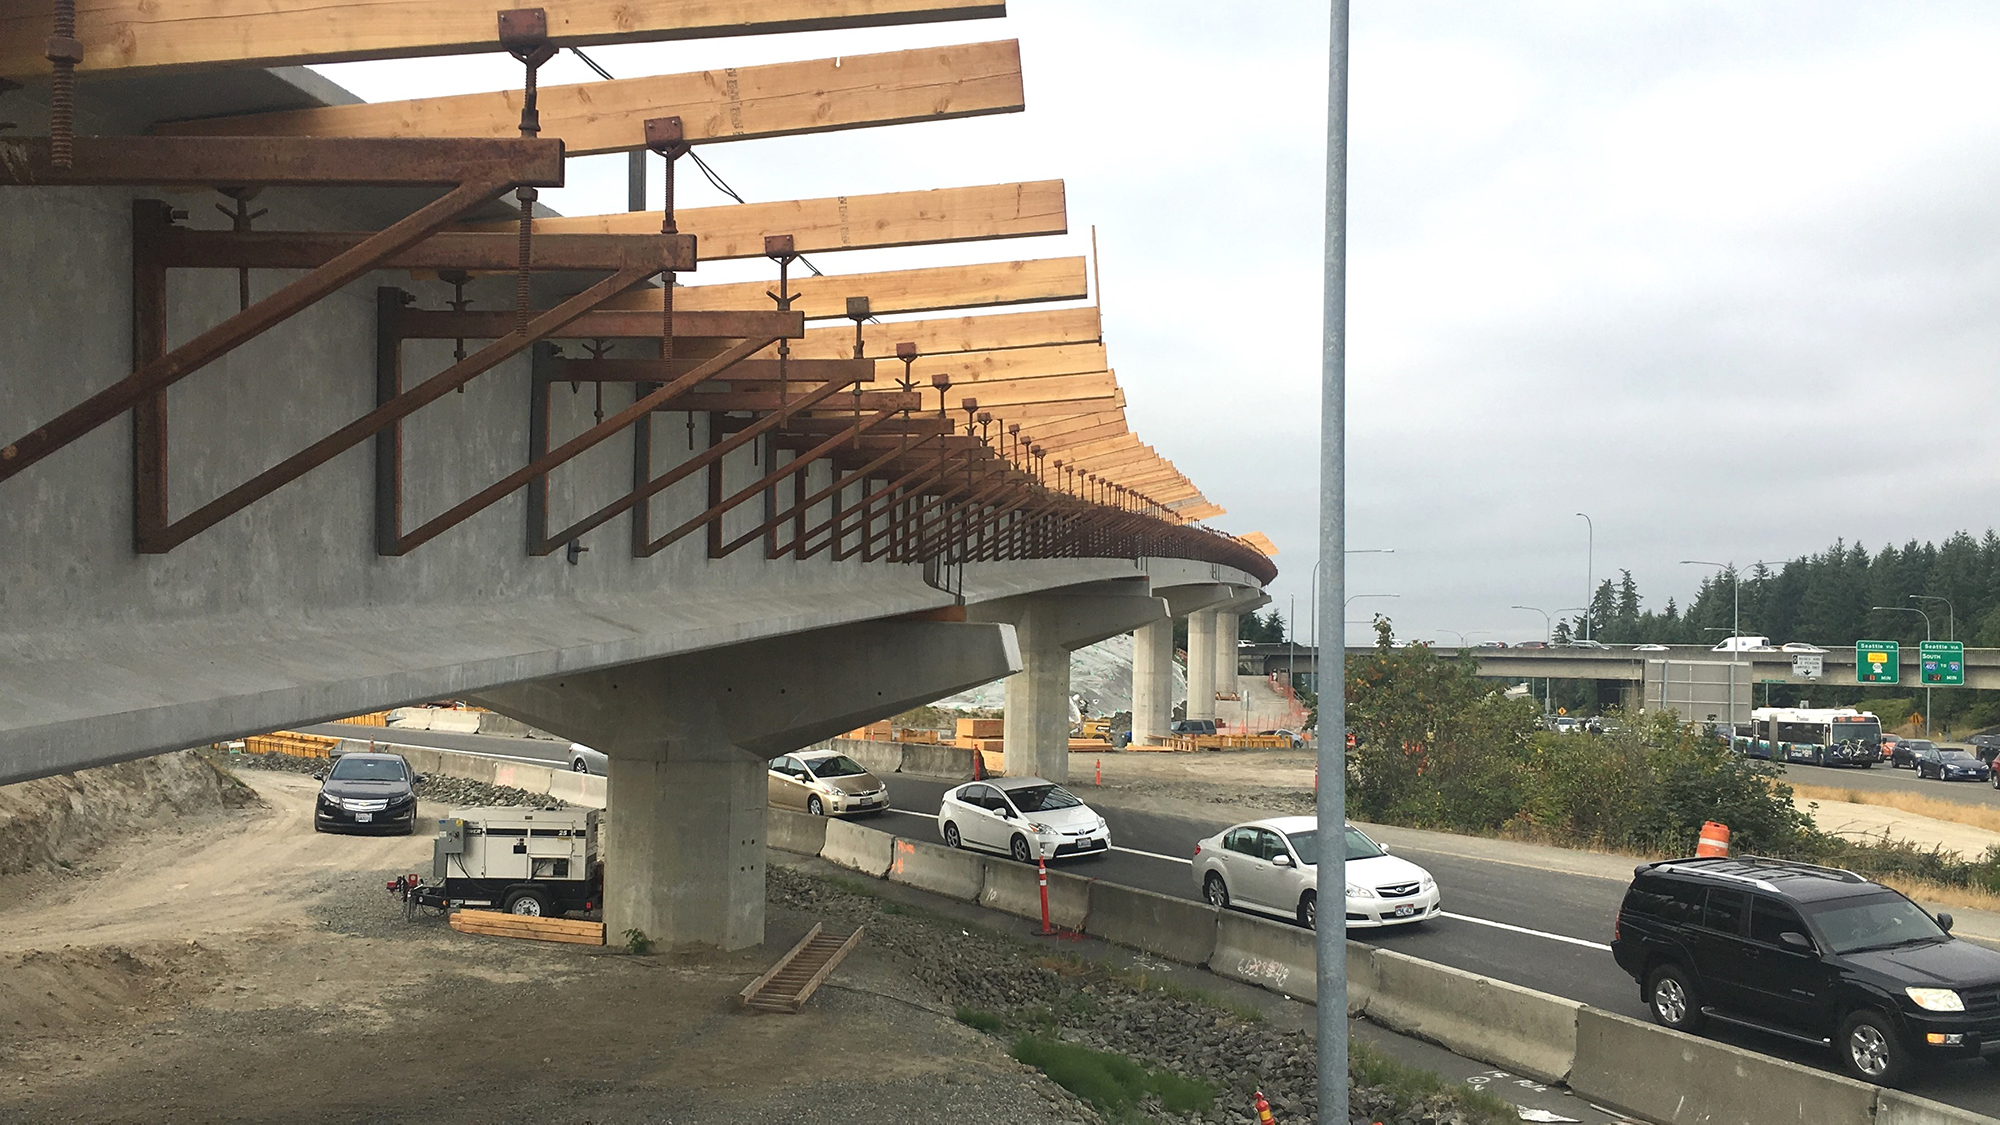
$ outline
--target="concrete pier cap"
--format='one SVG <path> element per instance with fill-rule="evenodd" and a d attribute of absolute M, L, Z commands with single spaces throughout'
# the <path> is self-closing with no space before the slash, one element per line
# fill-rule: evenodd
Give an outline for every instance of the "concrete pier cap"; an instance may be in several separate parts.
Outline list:
<path fill-rule="evenodd" d="M 633 929 L 664 945 L 742 948 L 763 941 L 767 759 L 1024 668 L 1015 629 L 1008 624 L 883 619 L 486 689 L 472 698 L 493 710 L 596 748 L 609 756 L 604 917 L 613 941 Z"/>
<path fill-rule="evenodd" d="M 1012 624 L 1019 639 L 1024 669 L 1005 683 L 1004 733 L 1008 774 L 1018 776 L 1035 775 L 1059 782 L 1067 781 L 1070 708 L 1070 655 L 1074 650 L 1168 618 L 1167 600 L 1152 594 L 1149 579 L 1139 576 L 1084 584 L 1031 595 L 1004 598 L 966 607 L 968 620 Z"/>

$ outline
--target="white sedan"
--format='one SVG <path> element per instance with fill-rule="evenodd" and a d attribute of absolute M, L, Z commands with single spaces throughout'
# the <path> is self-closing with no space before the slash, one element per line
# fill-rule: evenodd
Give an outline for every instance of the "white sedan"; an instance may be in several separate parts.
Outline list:
<path fill-rule="evenodd" d="M 938 815 L 939 831 L 947 846 L 1002 851 L 1021 863 L 1033 863 L 1038 858 L 1107 853 L 1110 848 L 1110 831 L 1104 818 L 1056 783 L 1038 777 L 986 779 L 958 786 L 944 793 Z"/>
<path fill-rule="evenodd" d="M 1314 816 L 1268 818 L 1235 826 L 1197 843 L 1192 865 L 1195 884 L 1204 900 L 1218 908 L 1236 908 L 1295 919 L 1309 927 L 1316 927 L 1317 865 L 1319 853 L 1318 822 Z M 1423 868 L 1388 854 L 1388 850 L 1349 824 L 1346 828 L 1346 926 L 1353 929 L 1412 923 L 1438 916 L 1443 911 L 1437 884 Z"/>

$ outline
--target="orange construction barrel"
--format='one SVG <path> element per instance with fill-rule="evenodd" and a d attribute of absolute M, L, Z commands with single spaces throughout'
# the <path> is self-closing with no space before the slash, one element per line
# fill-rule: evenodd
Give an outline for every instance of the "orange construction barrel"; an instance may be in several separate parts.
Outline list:
<path fill-rule="evenodd" d="M 1730 830 L 1726 825 L 1709 820 L 1702 827 L 1696 852 L 1697 857 L 1726 857 L 1729 853 Z"/>

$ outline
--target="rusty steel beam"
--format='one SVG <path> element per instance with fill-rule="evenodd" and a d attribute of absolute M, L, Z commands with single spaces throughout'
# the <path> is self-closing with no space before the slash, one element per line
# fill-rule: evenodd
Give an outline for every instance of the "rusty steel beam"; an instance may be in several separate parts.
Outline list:
<path fill-rule="evenodd" d="M 495 183 L 494 195 L 510 186 L 561 187 L 564 182 L 564 146 L 559 139 L 503 138 L 402 139 L 398 138 L 75 136 L 71 165 L 58 168 L 51 158 L 49 137 L 0 137 L 0 186 L 132 186 L 321 187 L 334 186 L 403 187 Z"/>
<path fill-rule="evenodd" d="M 627 494 L 542 541 L 534 553 L 546 554 L 557 545 L 575 539 L 649 499 L 654 495 L 748 443 L 766 431 L 781 425 L 792 412 L 809 408 L 842 389 L 841 384 L 829 382 L 803 395 L 785 410 L 774 412 L 750 424 L 720 443 L 713 445 L 657 477 L 653 477 Z M 742 351 L 747 342 L 726 354 L 732 364 L 758 350 Z M 654 553 L 635 543 L 635 556 L 642 557 Z M 690 376 L 678 381 L 691 387 Z M 674 388 L 675 393 L 684 393 L 686 386 Z M 760 348 L 772 342 L 767 338 Z"/>
<path fill-rule="evenodd" d="M 275 465 L 167 527 L 140 549 L 148 553 L 164 552 L 271 493 L 532 345 L 541 335 L 658 271 L 641 266 L 621 271 L 531 321 L 526 333 L 497 341 Z"/>
<path fill-rule="evenodd" d="M 582 382 L 648 382 L 669 380 L 696 367 L 702 361 L 690 359 L 577 359 L 560 361 L 555 379 Z M 787 382 L 815 383 L 836 379 L 846 383 L 869 382 L 875 379 L 876 367 L 873 360 L 833 359 L 786 361 Z M 728 382 L 779 382 L 780 363 L 774 359 L 748 359 L 731 366 Z"/>
<path fill-rule="evenodd" d="M 676 340 L 690 338 L 743 339 L 755 336 L 797 338 L 805 333 L 803 313 L 794 311 L 694 311 L 675 308 L 673 328 Z M 398 315 L 397 332 L 403 339 L 496 339 L 513 332 L 516 323 L 514 310 L 465 311 L 406 309 Z M 660 339 L 663 325 L 659 308 L 648 310 L 594 310 L 571 322 L 551 339 Z"/>
<path fill-rule="evenodd" d="M 757 481 L 747 486 L 648 544 L 651 553 L 655 553 L 693 532 L 719 519 L 738 506 L 798 472 L 870 428 L 895 416 L 900 411 L 894 408 L 879 410 L 865 418 L 856 420 L 849 428 L 826 439 L 813 448 Z M 740 539 L 711 553 L 711 557 L 723 557 L 740 547 L 747 539 Z M 767 529 L 761 527 L 748 538 L 756 538 L 765 534 Z"/>
<path fill-rule="evenodd" d="M 157 251 L 169 268 L 314 269 L 372 236 L 365 232 L 320 232 L 201 230 L 172 226 L 158 236 Z M 540 271 L 573 270 L 613 270 L 646 262 L 668 262 L 665 268 L 685 272 L 696 268 L 695 239 L 689 235 L 534 235 L 529 269 Z M 512 272 L 519 268 L 519 241 L 517 233 L 441 231 L 381 261 L 380 268 L 416 270 L 460 269 L 469 271 Z M 657 317 L 652 335 L 658 336 Z"/>
<path fill-rule="evenodd" d="M 380 261 L 416 243 L 472 207 L 491 199 L 515 181 L 478 180 L 462 183 L 434 201 L 183 344 L 140 365 L 133 374 L 101 390 L 21 438 L 0 448 L 0 482 L 5 480 L 127 410 L 162 394 L 168 387 L 377 267 Z M 559 162 L 555 182 L 561 183 Z"/>
<path fill-rule="evenodd" d="M 796 500 L 793 506 L 725 548 L 724 553 L 730 553 L 748 540 L 775 528 L 787 520 L 802 516 L 818 503 L 830 496 L 837 497 L 840 492 L 858 481 L 864 482 L 868 476 L 907 451 L 903 446 L 895 445 L 858 468 L 836 477 L 832 482 L 806 497 Z M 796 553 L 801 560 L 812 556 L 804 552 L 810 536 L 817 533 L 818 527 L 809 532 L 802 528 L 795 528 L 792 542 L 769 553 L 768 557 L 775 558 L 787 552 Z M 830 543 L 841 536 L 838 517 L 818 526 L 831 529 Z M 858 437 L 853 444 L 857 449 L 862 446 Z"/>

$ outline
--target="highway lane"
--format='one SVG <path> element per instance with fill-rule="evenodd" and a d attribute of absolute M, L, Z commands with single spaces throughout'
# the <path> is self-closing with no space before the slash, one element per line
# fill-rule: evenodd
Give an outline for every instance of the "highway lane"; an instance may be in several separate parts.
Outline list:
<path fill-rule="evenodd" d="M 1802 784 L 1851 789 L 1864 792 L 1906 792 L 1964 804 L 1981 805 L 2000 809 L 2000 793 L 1988 782 L 1945 782 L 1933 779 L 1919 779 L 1914 770 L 1892 768 L 1886 761 L 1867 769 L 1819 767 L 1805 764 L 1788 764 L 1780 769 L 1787 781 Z"/>
<path fill-rule="evenodd" d="M 1601 1009 L 1649 1021 L 1635 984 L 1613 961 L 1606 947 L 1627 879 L 1585 875 L 1458 853 L 1450 836 L 1392 831 L 1394 853 L 1427 868 L 1439 882 L 1448 917 L 1415 925 L 1351 931 L 1355 940 L 1590 1004 Z M 1236 822 L 1134 811 L 1098 804 L 1112 828 L 1114 851 L 1104 856 L 1058 860 L 1057 869 L 1189 899 L 1199 898 L 1191 877 L 1192 844 Z M 935 816 L 943 792 L 957 783 L 899 774 L 886 778 L 894 810 L 872 818 L 874 825 L 907 837 L 940 843 Z M 2000 1069 L 1970 1060 L 1944 1067 L 1920 1080 L 1915 1092 L 1988 1114 L 2000 1115 Z M 567 743 L 377 728 L 377 738 L 563 765 L 567 758 Z M 1710 1037 L 1821 1069 L 1834 1069 L 1828 1053 L 1754 1033 L 1710 1026 Z M 1838 771 L 1795 766 L 1809 776 L 1862 777 L 1882 771 Z M 331 725 L 309 730 L 352 738 L 355 728 Z M 1093 802 L 1091 785 L 1070 786 L 1087 803 Z"/>

